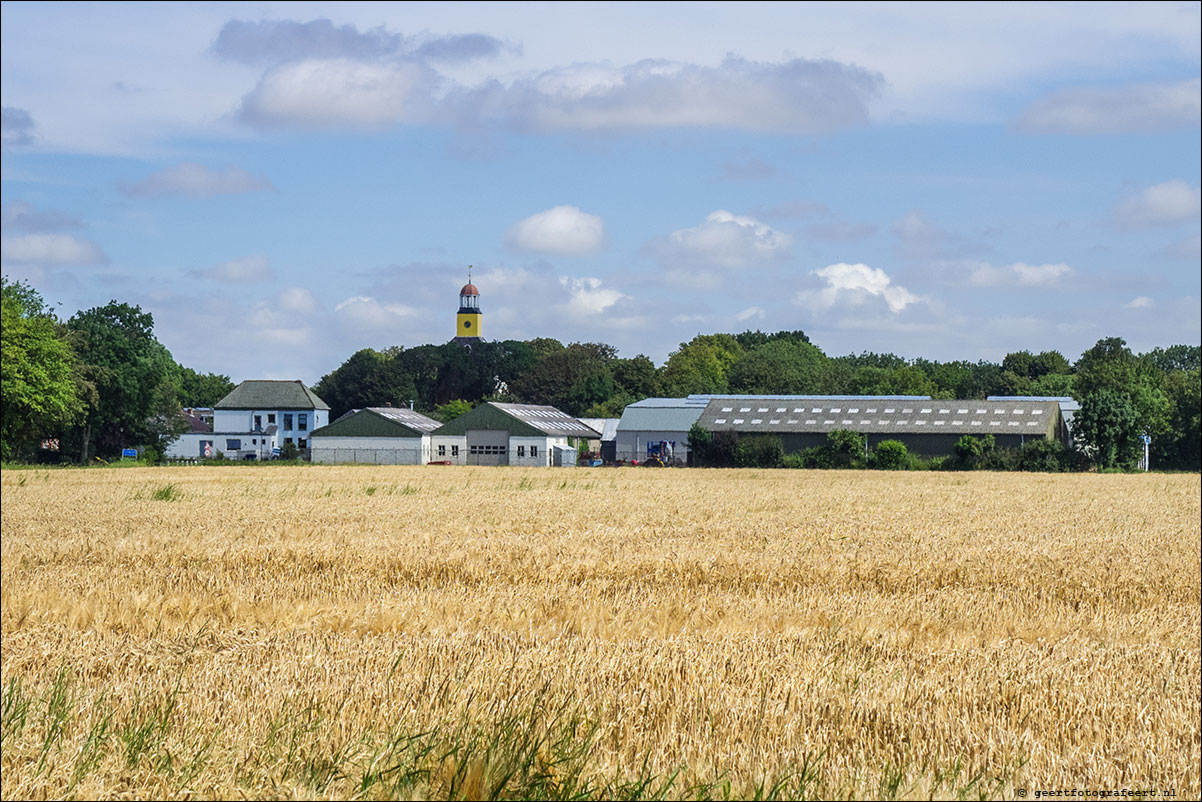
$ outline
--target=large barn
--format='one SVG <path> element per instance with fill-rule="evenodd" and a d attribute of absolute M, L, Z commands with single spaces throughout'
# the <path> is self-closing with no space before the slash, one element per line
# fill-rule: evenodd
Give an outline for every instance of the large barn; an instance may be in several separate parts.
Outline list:
<path fill-rule="evenodd" d="M 378 407 L 353 410 L 327 426 L 313 431 L 310 438 L 312 462 L 321 462 L 420 465 L 429 461 L 431 452 L 430 433 L 441 426 L 441 422 L 406 408 Z"/>
<path fill-rule="evenodd" d="M 773 435 L 780 437 L 785 450 L 789 453 L 824 444 L 828 433 L 842 428 L 866 435 L 870 448 L 887 439 L 904 443 L 910 452 L 926 457 L 951 455 L 957 440 L 964 435 L 993 435 L 998 448 L 1014 448 L 1036 439 L 1065 441 L 1067 435 L 1059 405 L 1055 401 L 901 400 L 883 398 L 803 401 L 784 397 L 718 397 L 710 400 L 698 421 L 711 432 L 732 431 L 742 436 Z"/>
<path fill-rule="evenodd" d="M 486 402 L 431 432 L 432 461 L 456 464 L 546 466 L 557 464 L 553 458 L 557 449 L 567 449 L 579 440 L 597 439 L 601 434 L 554 407 L 533 405 Z"/>

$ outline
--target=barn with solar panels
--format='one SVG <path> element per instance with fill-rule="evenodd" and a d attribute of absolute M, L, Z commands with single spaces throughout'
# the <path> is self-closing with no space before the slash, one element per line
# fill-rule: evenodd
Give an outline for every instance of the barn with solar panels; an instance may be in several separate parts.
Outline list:
<path fill-rule="evenodd" d="M 887 439 L 903 442 L 910 452 L 926 457 L 951 455 L 958 439 L 964 435 L 992 435 L 998 448 L 1017 448 L 1034 439 L 1066 441 L 1067 435 L 1059 404 L 1054 401 L 1007 400 L 1003 401 L 958 400 L 830 399 L 804 401 L 786 398 L 760 397 L 755 398 L 715 397 L 709 401 L 698 422 L 710 432 L 731 431 L 743 436 L 775 435 L 781 438 L 786 454 L 825 444 L 827 433 L 841 428 L 866 435 L 870 449 Z"/>
<path fill-rule="evenodd" d="M 441 422 L 406 408 L 377 407 L 352 410 L 327 426 L 312 431 L 310 435 L 311 461 L 317 463 L 359 463 L 415 465 L 428 463 L 431 454 L 430 433 L 441 426 Z"/>
<path fill-rule="evenodd" d="M 600 433 L 554 407 L 534 405 L 486 402 L 431 432 L 432 461 L 456 464 L 544 466 L 575 464 L 575 446 L 578 441 L 600 438 Z"/>

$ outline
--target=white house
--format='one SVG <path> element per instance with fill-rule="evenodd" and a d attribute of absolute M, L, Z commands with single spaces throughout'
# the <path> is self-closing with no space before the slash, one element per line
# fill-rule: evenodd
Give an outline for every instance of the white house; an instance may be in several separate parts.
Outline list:
<path fill-rule="evenodd" d="M 241 383 L 214 407 L 211 432 L 193 431 L 183 434 L 167 448 L 168 459 L 189 459 L 216 457 L 219 453 L 230 459 L 269 459 L 286 444 L 295 445 L 303 454 L 308 452 L 310 432 L 329 423 L 329 406 L 299 381 L 248 380 Z"/>

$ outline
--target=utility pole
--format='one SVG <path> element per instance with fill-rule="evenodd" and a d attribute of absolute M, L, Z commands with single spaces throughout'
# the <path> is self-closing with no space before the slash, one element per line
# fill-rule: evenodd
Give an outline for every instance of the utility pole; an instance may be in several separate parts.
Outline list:
<path fill-rule="evenodd" d="M 1141 436 L 1144 444 L 1144 471 L 1146 472 L 1150 469 L 1149 458 L 1151 437 L 1146 433 Z"/>

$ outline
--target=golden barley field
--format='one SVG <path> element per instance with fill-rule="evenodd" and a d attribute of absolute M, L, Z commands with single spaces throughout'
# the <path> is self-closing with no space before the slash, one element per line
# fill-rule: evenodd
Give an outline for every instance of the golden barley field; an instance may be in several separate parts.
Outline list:
<path fill-rule="evenodd" d="M 1198 475 L 1096 475 L 338 466 L 3 471 L 2 592 L 3 798 L 853 798 L 1015 798 L 1057 789 L 1155 791 L 1196 798 L 1200 790 L 1200 487 Z"/>

